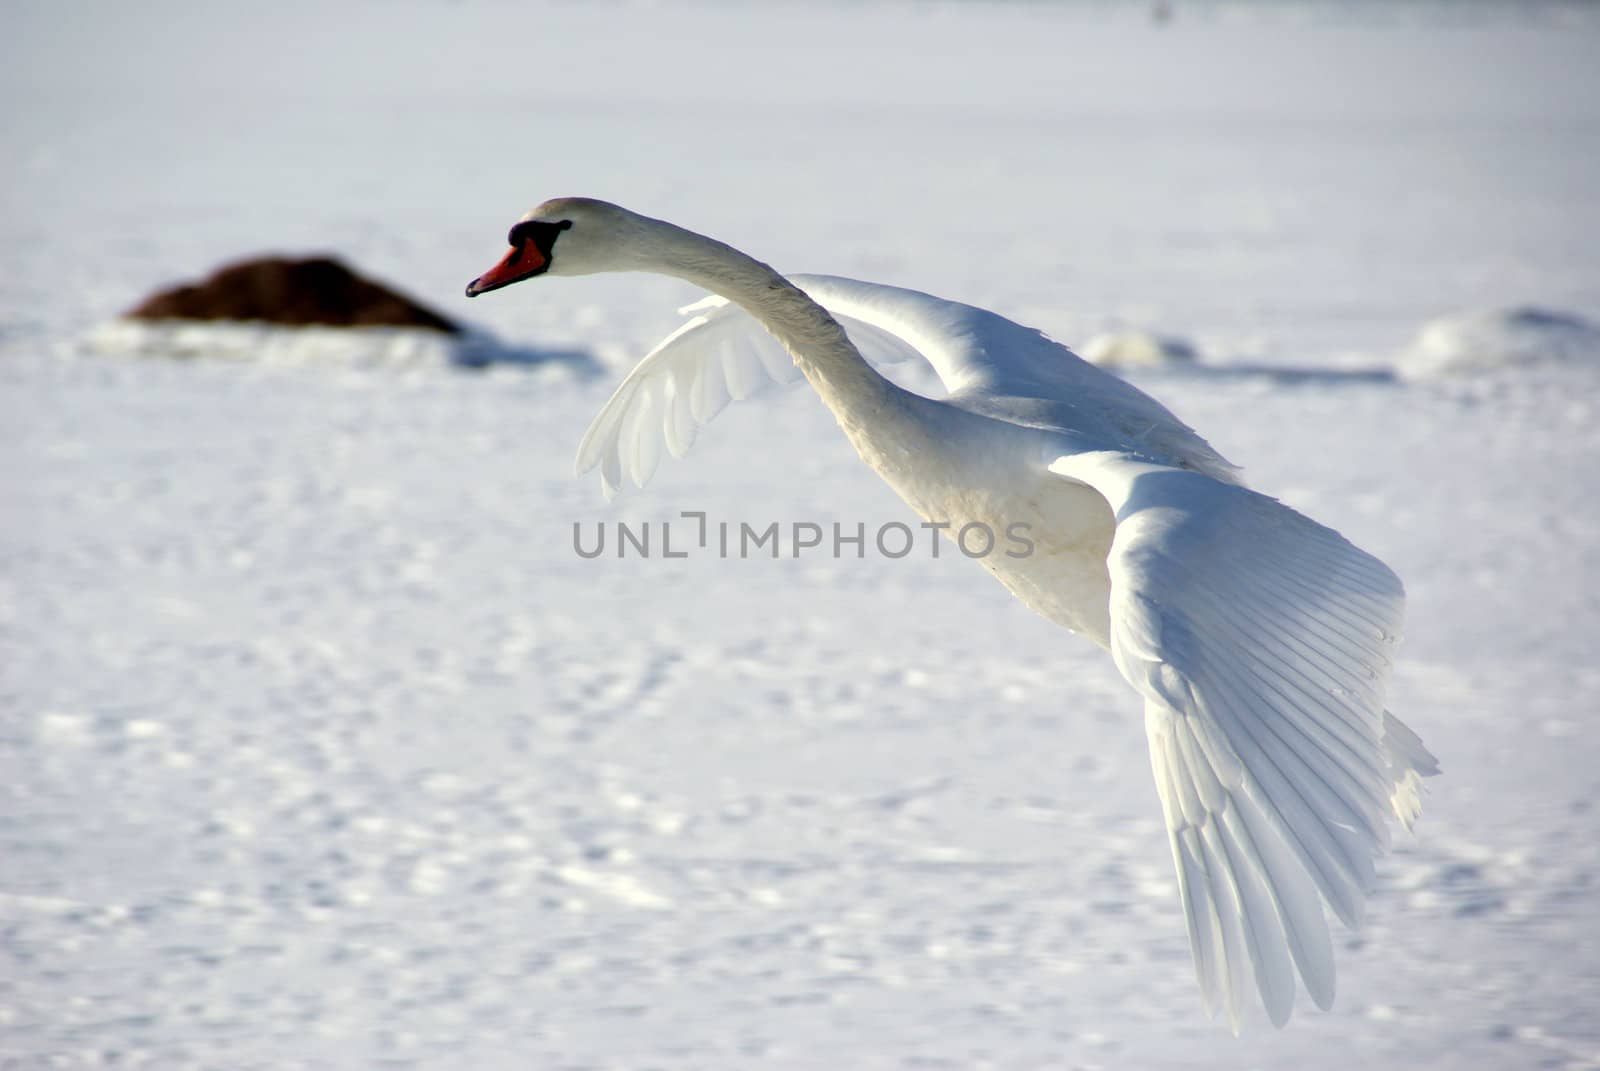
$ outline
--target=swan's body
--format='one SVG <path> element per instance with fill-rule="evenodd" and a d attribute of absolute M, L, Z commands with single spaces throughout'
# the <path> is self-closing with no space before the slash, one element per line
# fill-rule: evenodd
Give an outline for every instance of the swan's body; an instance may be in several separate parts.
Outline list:
<path fill-rule="evenodd" d="M 720 295 L 690 308 L 698 314 L 637 365 L 596 419 L 578 452 L 580 471 L 599 466 L 608 496 L 628 477 L 642 486 L 665 448 L 679 457 L 725 402 L 800 371 L 832 410 L 856 450 L 920 516 L 955 533 L 972 523 L 1000 533 L 1022 523 L 1035 549 L 1023 557 L 994 552 L 979 559 L 1010 591 L 1046 618 L 1109 648 L 1122 675 L 1144 696 L 1146 729 L 1202 990 L 1209 1010 L 1223 1005 L 1236 1029 L 1252 975 L 1272 1022 L 1282 1025 L 1293 1006 L 1296 970 L 1320 1007 L 1331 1004 L 1335 975 L 1323 901 L 1350 926 L 1358 923 L 1376 859 L 1388 845 L 1387 811 L 1408 825 L 1418 812 L 1419 777 L 1437 770 L 1418 738 L 1383 709 L 1382 686 L 1403 611 L 1401 584 L 1386 567 L 1333 532 L 1240 485 L 1232 466 L 1157 402 L 1041 335 L 988 312 L 906 290 L 822 276 L 788 278 L 721 243 L 601 202 L 564 198 L 539 206 L 512 231 L 513 253 L 468 288 L 469 295 L 535 275 L 642 269 L 680 276 Z M 926 358 L 949 393 L 935 400 L 895 386 L 864 360 L 851 335 L 889 359 Z"/>

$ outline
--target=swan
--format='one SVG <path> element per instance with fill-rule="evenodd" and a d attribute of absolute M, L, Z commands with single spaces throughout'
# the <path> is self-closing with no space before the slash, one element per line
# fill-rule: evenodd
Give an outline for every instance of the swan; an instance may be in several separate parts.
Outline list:
<path fill-rule="evenodd" d="M 599 467 L 608 498 L 628 479 L 642 486 L 665 450 L 682 457 L 702 424 L 767 380 L 807 379 L 860 455 L 922 519 L 950 527 L 1026 525 L 1036 548 L 1024 558 L 992 553 L 979 560 L 1015 597 L 1049 620 L 1108 649 L 1118 670 L 1143 700 L 1145 730 L 1203 1005 L 1212 1018 L 1222 1007 L 1236 1035 L 1253 987 L 1274 1026 L 1288 1022 L 1300 981 L 1319 1008 L 1331 1008 L 1336 974 L 1326 907 L 1349 927 L 1358 927 L 1393 816 L 1408 830 L 1420 812 L 1420 780 L 1439 768 L 1417 735 L 1384 708 L 1384 682 L 1402 620 L 1403 590 L 1394 572 L 1337 533 L 1244 486 L 1237 469 L 1158 402 L 1042 335 L 987 311 L 909 290 L 828 276 L 786 276 L 724 243 L 603 201 L 564 197 L 540 204 L 512 227 L 504 259 L 467 286 L 469 298 L 537 276 L 644 270 L 679 277 L 714 294 L 684 311 L 694 315 L 632 370 L 597 417 L 579 449 L 579 472 Z M 938 400 L 898 387 L 864 358 L 852 336 L 883 359 L 921 358 L 931 365 L 948 393 Z"/>

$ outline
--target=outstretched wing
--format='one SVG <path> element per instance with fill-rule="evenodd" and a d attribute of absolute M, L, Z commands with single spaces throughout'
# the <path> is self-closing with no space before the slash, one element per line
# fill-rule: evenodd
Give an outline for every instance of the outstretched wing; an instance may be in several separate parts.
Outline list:
<path fill-rule="evenodd" d="M 1404 592 L 1391 570 L 1335 533 L 1265 496 L 1188 471 L 1147 464 L 1114 452 L 1064 455 L 1049 465 L 1052 472 L 1095 488 L 1109 500 L 1118 521 L 1109 557 L 1111 650 L 1121 673 L 1145 697 L 1147 734 L 1155 778 L 1166 819 L 1200 985 L 1210 1012 L 1223 1005 L 1236 1032 L 1252 976 L 1271 1021 L 1282 1026 L 1293 1008 L 1296 969 L 1315 1002 L 1326 1009 L 1334 996 L 1334 966 L 1322 899 L 1351 927 L 1359 923 L 1378 857 L 1388 846 L 1387 812 L 1414 817 L 1416 776 L 1437 770 L 1419 740 L 1383 710 L 1383 686 L 1402 618 Z"/>
<path fill-rule="evenodd" d="M 901 288 L 823 275 L 796 275 L 790 279 L 838 320 L 864 356 L 877 364 L 916 359 L 931 365 L 947 392 L 988 414 L 1021 423 L 1071 428 L 1108 442 L 1139 442 L 1159 455 L 1184 458 L 1226 480 L 1231 467 L 1159 403 L 1122 380 L 1086 362 L 1047 336 L 989 311 Z M 716 295 L 680 310 L 692 317 L 648 354 L 625 379 L 589 427 L 577 453 L 578 472 L 600 467 L 605 495 L 612 498 L 626 479 L 642 487 L 654 472 L 663 450 L 680 459 L 693 443 L 696 433 L 732 400 L 748 398 L 774 383 L 787 384 L 799 377 L 791 358 L 748 312 Z"/>

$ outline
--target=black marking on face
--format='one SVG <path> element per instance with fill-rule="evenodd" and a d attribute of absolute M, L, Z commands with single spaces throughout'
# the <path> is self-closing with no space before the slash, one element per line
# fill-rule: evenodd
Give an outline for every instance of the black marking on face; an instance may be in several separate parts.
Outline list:
<path fill-rule="evenodd" d="M 553 257 L 553 248 L 557 238 L 561 232 L 570 228 L 572 224 L 570 220 L 551 222 L 536 220 L 520 222 L 513 226 L 508 235 L 508 244 L 520 251 L 526 248 L 527 244 L 531 242 L 541 255 L 545 264 L 532 274 L 540 274 L 547 270 Z"/>

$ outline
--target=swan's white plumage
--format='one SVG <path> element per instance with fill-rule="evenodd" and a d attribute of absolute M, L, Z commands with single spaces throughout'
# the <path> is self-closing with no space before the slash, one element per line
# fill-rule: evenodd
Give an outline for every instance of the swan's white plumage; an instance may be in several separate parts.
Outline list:
<path fill-rule="evenodd" d="M 1110 501 L 1118 521 L 1110 554 L 1111 650 L 1122 675 L 1145 697 L 1149 750 L 1172 844 L 1199 978 L 1209 1003 L 1221 1002 L 1236 1025 L 1242 1002 L 1240 967 L 1248 961 L 1272 1021 L 1287 1019 L 1295 989 L 1283 952 L 1289 952 L 1315 1002 L 1327 1008 L 1335 985 L 1330 940 L 1318 893 L 1348 925 L 1358 924 L 1376 858 L 1388 845 L 1386 813 L 1396 792 L 1381 689 L 1402 620 L 1403 589 L 1391 571 L 1332 531 L 1251 490 L 1112 453 L 1092 452 L 1057 458 L 1050 471 L 1093 487 Z"/>
<path fill-rule="evenodd" d="M 1401 584 L 1389 569 L 1335 532 L 1242 485 L 1233 466 L 1158 402 L 1046 337 L 984 310 L 906 290 L 826 276 L 784 277 L 722 244 L 596 201 L 548 201 L 528 218 L 579 219 L 573 235 L 595 234 L 571 256 L 571 273 L 629 267 L 669 272 L 724 293 L 686 308 L 691 317 L 632 370 L 594 421 L 578 451 L 579 471 L 599 466 L 606 493 L 650 479 L 663 450 L 679 457 L 726 403 L 803 373 L 830 407 L 858 451 L 922 517 L 956 527 L 975 521 L 999 532 L 1022 521 L 1036 538 L 1035 552 L 1015 560 L 992 554 L 981 561 L 1017 597 L 1042 615 L 1109 648 L 1120 672 L 1142 696 L 1152 769 L 1166 822 L 1200 988 L 1209 1011 L 1225 1010 L 1236 1031 L 1254 988 L 1274 1025 L 1288 1020 L 1300 977 L 1313 1000 L 1326 1009 L 1334 998 L 1335 968 L 1324 903 L 1349 926 L 1359 925 L 1392 814 L 1409 827 L 1420 807 L 1420 778 L 1438 770 L 1419 738 L 1383 708 L 1384 684 L 1404 612 Z M 882 361 L 923 357 L 948 392 L 938 401 L 893 386 L 871 369 L 862 352 Z"/>

